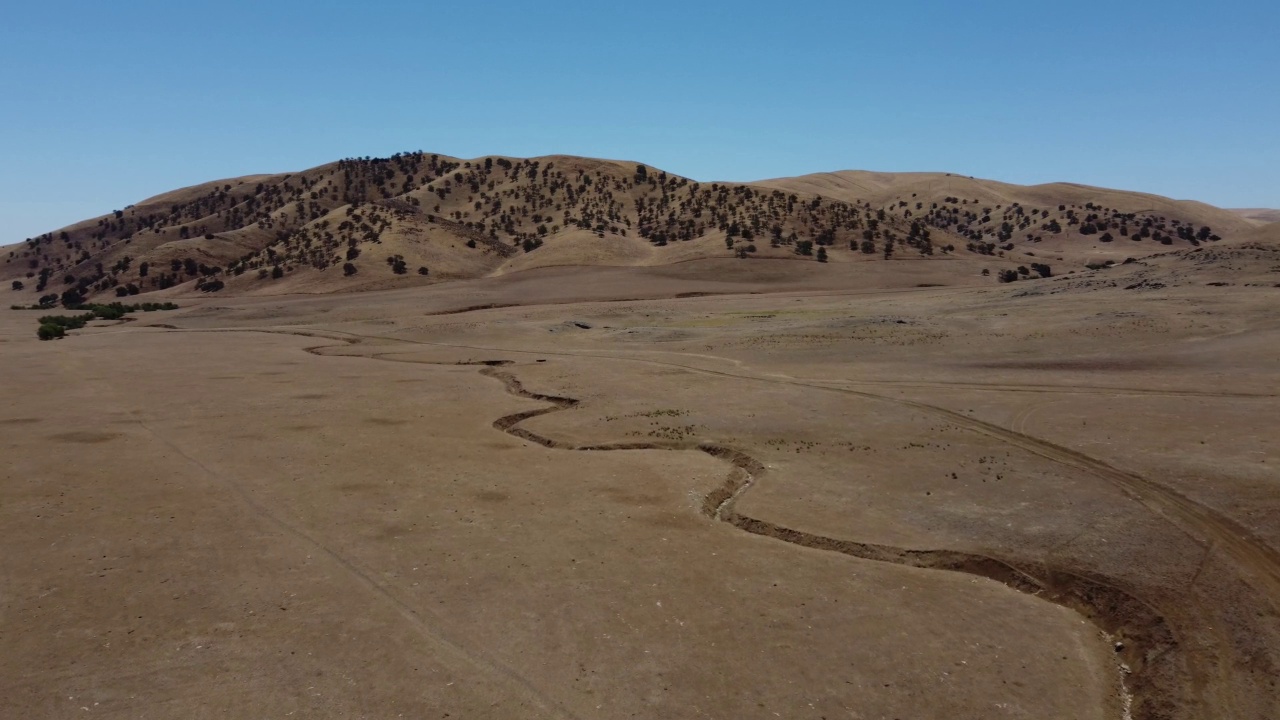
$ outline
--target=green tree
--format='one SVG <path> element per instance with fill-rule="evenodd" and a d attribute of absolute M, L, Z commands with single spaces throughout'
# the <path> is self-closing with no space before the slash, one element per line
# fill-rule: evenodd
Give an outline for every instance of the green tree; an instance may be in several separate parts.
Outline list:
<path fill-rule="evenodd" d="M 78 287 L 69 289 L 62 294 L 60 299 L 64 307 L 71 308 L 83 304 L 84 300 L 82 291 Z"/>

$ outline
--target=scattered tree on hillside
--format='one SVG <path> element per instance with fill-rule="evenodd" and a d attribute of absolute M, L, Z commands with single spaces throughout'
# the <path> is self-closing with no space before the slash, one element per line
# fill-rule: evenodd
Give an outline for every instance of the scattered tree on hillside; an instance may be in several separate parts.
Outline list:
<path fill-rule="evenodd" d="M 417 242 L 430 242 L 442 232 L 473 249 L 485 244 L 485 255 L 507 256 L 536 249 L 543 238 L 574 227 L 602 238 L 640 237 L 659 248 L 719 233 L 736 241 L 725 245 L 737 256 L 746 256 L 739 241 L 768 236 L 771 247 L 797 247 L 801 238 L 810 238 L 810 250 L 848 243 L 850 250 L 872 256 L 913 249 L 926 256 L 939 251 L 995 255 L 1017 252 L 1016 244 L 1041 242 L 1046 235 L 1071 231 L 1109 243 L 1119 236 L 1171 245 L 1185 242 L 1193 246 L 1219 239 L 1207 225 L 1150 211 L 1126 212 L 1093 202 L 1035 207 L 954 197 L 933 201 L 914 196 L 894 198 L 876 206 L 746 185 L 695 182 L 638 165 L 623 168 L 587 159 L 515 160 L 493 157 L 467 162 L 415 151 L 384 158 L 351 158 L 307 171 L 246 182 L 219 183 L 181 201 L 132 206 L 71 229 L 30 238 L 12 260 L 25 265 L 42 294 L 50 277 L 58 277 L 86 297 L 135 281 L 146 289 L 170 287 L 188 279 L 214 278 L 225 264 L 228 275 L 271 278 L 307 264 L 318 271 L 346 266 L 363 249 L 383 242 L 389 231 Z M 225 237 L 228 232 L 252 245 L 240 258 L 224 257 L 230 243 L 195 248 L 192 257 L 131 265 L 117 250 L 130 244 L 142 254 L 177 239 Z M 157 269 L 168 263 L 169 278 Z"/>
<path fill-rule="evenodd" d="M 64 307 L 71 307 L 83 304 L 84 300 L 84 295 L 78 287 L 67 290 L 61 294 L 60 301 Z"/>

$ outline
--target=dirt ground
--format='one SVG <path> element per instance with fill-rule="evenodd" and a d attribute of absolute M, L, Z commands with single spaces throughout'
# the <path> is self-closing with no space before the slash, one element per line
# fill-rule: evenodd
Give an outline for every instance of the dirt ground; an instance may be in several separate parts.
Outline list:
<path fill-rule="evenodd" d="M 811 263 L 777 263 L 765 273 L 711 260 L 669 268 L 555 268 L 415 289 L 360 294 L 179 301 L 183 309 L 93 325 L 57 342 L 38 342 L 34 311 L 0 311 L 0 516 L 9 548 L 0 558 L 0 709 L 4 717 L 224 718 L 1272 718 L 1280 716 L 1280 439 L 1280 289 L 1187 287 L 1138 294 L 1102 288 L 1045 296 L 997 285 L 939 287 L 920 265 L 855 276 Z"/>

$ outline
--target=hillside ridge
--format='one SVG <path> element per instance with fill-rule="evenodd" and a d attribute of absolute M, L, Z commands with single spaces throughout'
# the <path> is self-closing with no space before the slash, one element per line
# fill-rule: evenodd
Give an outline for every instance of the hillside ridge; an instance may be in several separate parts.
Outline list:
<path fill-rule="evenodd" d="M 1050 275 L 1050 263 L 1067 270 L 1242 236 L 1257 227 L 1256 221 L 1207 204 L 1069 183 L 1023 186 L 944 173 L 831 172 L 753 182 L 699 182 L 639 162 L 558 155 L 522 159 L 495 155 L 469 159 L 417 152 L 382 158 L 349 158 L 290 173 L 245 175 L 167 191 L 124 208 L 4 248 L 0 277 L 17 294 L 75 300 L 156 292 L 262 294 L 366 290 L 494 275 L 553 265 L 658 265 L 708 258 L 785 258 L 847 265 L 850 271 L 870 271 L 883 261 L 960 259 L 954 271 L 972 279 L 982 263 L 982 275 L 1014 280 Z"/>

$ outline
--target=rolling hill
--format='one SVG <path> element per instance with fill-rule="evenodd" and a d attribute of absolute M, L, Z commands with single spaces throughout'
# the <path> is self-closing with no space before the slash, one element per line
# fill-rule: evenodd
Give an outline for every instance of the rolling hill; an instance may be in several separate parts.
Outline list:
<path fill-rule="evenodd" d="M 1021 186 L 938 173 L 837 172 L 750 183 L 702 183 L 638 163 L 564 156 L 525 159 L 493 156 L 468 160 L 424 153 L 407 153 L 385 158 L 350 158 L 296 173 L 244 176 L 180 189 L 1 249 L 0 277 L 23 303 L 68 293 L 67 299 L 125 296 L 160 291 L 169 295 L 199 292 L 246 294 L 321 293 L 376 289 L 508 273 L 539 267 L 585 265 L 661 265 L 708 258 L 775 258 L 849 265 L 849 272 L 872 272 L 882 262 L 971 260 L 998 275 L 1020 267 L 1020 277 L 1036 277 L 1039 268 L 1070 269 L 1107 259 L 1134 257 L 1230 239 L 1256 229 L 1256 223 L 1238 214 L 1200 203 L 1070 184 Z M 956 275 L 977 280 L 974 262 L 953 263 Z"/>
<path fill-rule="evenodd" d="M 1257 225 L 1236 213 L 1199 202 L 1175 200 L 1155 195 L 1065 183 L 1024 186 L 945 173 L 891 173 L 844 171 L 762 181 L 756 184 L 789 192 L 808 192 L 839 200 L 867 202 L 905 220 L 917 219 L 935 229 L 957 234 L 981 252 L 981 244 L 994 243 L 1007 252 L 1057 256 L 1074 265 L 1166 251 L 1172 246 L 1197 245 L 1247 233 Z"/>
<path fill-rule="evenodd" d="M 1261 225 L 1273 223 L 1280 223 L 1280 209 L 1258 208 L 1232 208 L 1230 211 L 1256 224 Z"/>

